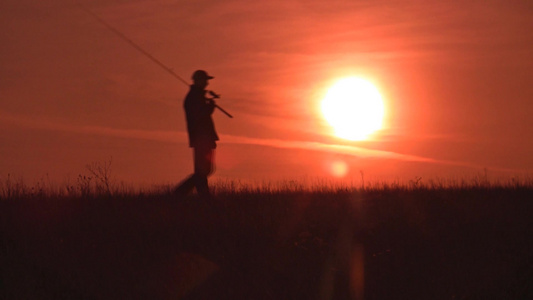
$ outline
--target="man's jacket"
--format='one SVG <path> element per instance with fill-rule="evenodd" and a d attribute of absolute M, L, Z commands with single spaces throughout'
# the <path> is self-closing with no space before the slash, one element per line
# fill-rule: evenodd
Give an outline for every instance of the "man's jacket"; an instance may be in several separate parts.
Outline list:
<path fill-rule="evenodd" d="M 184 100 L 184 106 L 186 117 L 187 127 L 189 138 L 189 147 L 208 147 L 212 149 L 216 148 L 216 142 L 219 138 L 216 132 L 213 121 L 211 116 L 215 107 L 213 103 L 208 101 L 208 100 L 205 96 L 205 90 L 201 88 L 191 85 L 189 91 Z"/>

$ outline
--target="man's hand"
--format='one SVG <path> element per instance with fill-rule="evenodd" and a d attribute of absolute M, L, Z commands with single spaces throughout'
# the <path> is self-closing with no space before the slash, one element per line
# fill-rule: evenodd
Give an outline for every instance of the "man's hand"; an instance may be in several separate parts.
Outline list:
<path fill-rule="evenodd" d="M 206 103 L 208 106 L 211 114 L 212 112 L 213 114 L 214 108 L 215 110 L 216 105 L 215 101 L 212 99 L 207 99 Z"/>

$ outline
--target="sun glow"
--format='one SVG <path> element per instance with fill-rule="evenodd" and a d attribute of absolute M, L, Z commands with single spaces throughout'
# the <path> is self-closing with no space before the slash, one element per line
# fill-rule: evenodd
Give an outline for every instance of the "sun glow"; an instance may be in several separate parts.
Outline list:
<path fill-rule="evenodd" d="M 371 83 L 363 79 L 355 77 L 349 77 L 340 80 L 329 89 L 321 104 L 321 110 L 324 117 L 333 128 L 336 136 L 342 138 L 355 141 L 368 139 L 369 135 L 382 128 L 384 112 L 384 106 L 382 98 L 376 87 Z"/>

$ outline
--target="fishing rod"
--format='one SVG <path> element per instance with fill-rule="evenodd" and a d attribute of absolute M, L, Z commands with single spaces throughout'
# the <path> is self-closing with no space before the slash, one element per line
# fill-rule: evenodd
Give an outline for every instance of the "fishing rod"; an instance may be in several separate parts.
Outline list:
<path fill-rule="evenodd" d="M 189 83 L 181 77 L 175 73 L 172 69 L 168 67 L 152 55 L 146 51 L 133 41 L 114 27 L 105 21 L 96 14 L 90 10 L 80 4 L 79 5 L 80 9 L 81 9 L 94 18 L 103 25 L 118 36 L 144 55 L 154 62 L 159 66 L 176 78 L 189 87 Z M 225 114 L 230 118 L 233 118 L 233 116 L 223 109 L 223 108 L 216 104 L 214 104 L 215 107 Z M 208 91 L 213 98 L 211 100 L 220 98 L 221 96 L 212 91 Z"/>

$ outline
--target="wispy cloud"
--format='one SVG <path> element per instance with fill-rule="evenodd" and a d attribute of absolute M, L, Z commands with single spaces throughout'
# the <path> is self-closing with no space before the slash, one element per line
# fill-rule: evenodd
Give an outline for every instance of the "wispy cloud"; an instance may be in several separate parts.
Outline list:
<path fill-rule="evenodd" d="M 5 123 L 19 127 L 41 130 L 67 132 L 72 133 L 89 134 L 114 137 L 132 139 L 150 140 L 154 141 L 175 143 L 186 138 L 186 133 L 177 131 L 153 130 L 129 129 L 114 128 L 102 126 L 78 126 L 56 122 L 44 119 L 36 118 L 31 118 L 27 116 L 12 114 L 0 111 L 0 124 Z"/>
<path fill-rule="evenodd" d="M 0 122 L 7 123 L 21 127 L 35 129 L 97 135 L 133 139 L 150 140 L 171 143 L 176 143 L 182 141 L 186 141 L 187 136 L 186 132 L 176 131 L 129 129 L 113 128 L 101 126 L 74 126 L 46 120 L 37 120 L 24 116 L 10 114 L 0 111 Z M 367 158 L 375 157 L 410 161 L 427 162 L 439 162 L 434 159 L 385 151 L 347 145 L 331 144 L 309 141 L 256 138 L 241 136 L 222 134 L 221 139 L 224 143 L 254 145 L 271 147 L 289 149 L 302 149 L 306 150 L 330 152 Z"/>
<path fill-rule="evenodd" d="M 278 148 L 285 149 L 296 149 L 325 152 L 345 155 L 363 158 L 373 158 L 393 160 L 436 164 L 466 167 L 477 169 L 488 169 L 496 171 L 509 172 L 520 172 L 520 170 L 506 168 L 490 167 L 459 161 L 442 160 L 420 156 L 367 148 L 348 145 L 323 143 L 322 142 L 291 140 L 256 138 L 223 134 L 219 136 L 224 144 L 252 145 Z M 96 134 L 124 138 L 131 138 L 164 142 L 173 143 L 181 141 L 186 141 L 187 136 L 185 132 L 169 131 L 159 131 L 137 130 L 119 129 L 100 127 L 83 127 L 80 131 L 89 134 Z"/>
<path fill-rule="evenodd" d="M 480 169 L 484 168 L 497 171 L 510 172 L 519 172 L 520 170 L 482 166 L 470 163 L 455 161 L 442 160 L 420 156 L 354 146 L 350 145 L 333 144 L 311 141 L 291 140 L 260 138 L 254 138 L 243 136 L 221 134 L 220 136 L 222 143 L 229 144 L 252 145 L 278 148 L 285 149 L 296 149 L 326 152 L 358 157 L 363 158 L 374 158 L 437 164 L 475 168 Z M 0 111 L 0 124 L 5 123 L 19 127 L 43 130 L 67 132 L 81 134 L 96 135 L 119 138 L 145 140 L 169 143 L 186 143 L 187 139 L 187 133 L 182 131 L 160 130 L 148 130 L 115 128 L 100 126 L 74 126 L 46 120 L 38 120 L 23 116 L 10 114 Z"/>
<path fill-rule="evenodd" d="M 272 139 L 252 138 L 239 136 L 225 135 L 221 136 L 225 143 L 242 144 L 256 145 L 290 149 L 301 149 L 315 151 L 333 152 L 340 154 L 356 156 L 364 158 L 369 158 L 373 157 L 393 159 L 409 161 L 428 162 L 439 162 L 436 160 L 418 156 L 408 155 L 387 151 L 378 150 L 346 145 L 321 143 L 319 142 L 290 140 Z"/>

